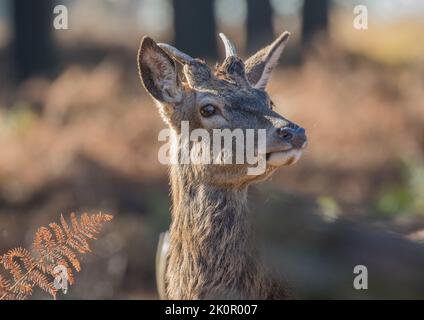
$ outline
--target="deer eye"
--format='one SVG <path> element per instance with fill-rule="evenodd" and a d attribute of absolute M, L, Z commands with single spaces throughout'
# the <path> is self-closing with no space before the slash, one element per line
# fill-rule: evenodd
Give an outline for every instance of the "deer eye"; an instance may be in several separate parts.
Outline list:
<path fill-rule="evenodd" d="M 214 116 L 212 115 L 216 114 L 216 107 L 210 104 L 209 104 L 200 108 L 200 112 L 202 116 L 206 118 L 209 117 Z"/>

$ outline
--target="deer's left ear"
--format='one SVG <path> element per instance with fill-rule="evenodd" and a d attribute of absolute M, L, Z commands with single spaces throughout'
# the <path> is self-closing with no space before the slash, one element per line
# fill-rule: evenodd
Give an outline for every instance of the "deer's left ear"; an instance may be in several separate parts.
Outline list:
<path fill-rule="evenodd" d="M 272 70 L 277 63 L 289 39 L 290 33 L 286 31 L 276 39 L 273 43 L 259 51 L 251 57 L 245 62 L 246 74 L 250 84 L 255 88 L 264 90 L 265 89 L 271 74 Z"/>

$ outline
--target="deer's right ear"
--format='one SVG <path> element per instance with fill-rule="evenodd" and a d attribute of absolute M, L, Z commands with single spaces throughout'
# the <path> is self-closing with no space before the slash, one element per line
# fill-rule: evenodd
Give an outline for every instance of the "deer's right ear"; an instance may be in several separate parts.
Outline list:
<path fill-rule="evenodd" d="M 246 74 L 249 81 L 252 86 L 258 89 L 265 90 L 267 84 L 271 73 L 273 69 L 276 65 L 289 39 L 290 33 L 286 31 L 282 34 L 272 43 L 268 46 L 259 51 L 245 62 Z"/>
<path fill-rule="evenodd" d="M 149 37 L 144 37 L 141 42 L 140 48 L 138 54 L 138 62 L 139 74 L 143 85 L 153 98 L 161 102 L 170 103 L 179 103 L 182 98 L 182 90 L 174 60 Z"/>

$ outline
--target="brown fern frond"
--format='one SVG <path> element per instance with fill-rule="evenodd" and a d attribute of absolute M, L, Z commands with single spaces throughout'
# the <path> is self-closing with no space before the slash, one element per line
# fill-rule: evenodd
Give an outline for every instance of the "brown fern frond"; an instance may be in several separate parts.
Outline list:
<path fill-rule="evenodd" d="M 76 271 L 79 272 L 81 269 L 79 260 L 77 258 L 76 254 L 70 248 L 65 245 L 63 245 L 57 247 L 57 251 L 60 255 L 62 257 L 67 259 L 71 264 Z"/>
<path fill-rule="evenodd" d="M 61 243 L 65 241 L 65 235 L 61 227 L 56 223 L 50 223 L 49 226 L 53 231 L 55 235 L 56 239 L 57 242 Z"/>
<path fill-rule="evenodd" d="M 63 229 L 65 232 L 68 237 L 71 233 L 71 231 L 65 219 L 61 213 L 61 222 Z"/>
<path fill-rule="evenodd" d="M 48 228 L 44 227 L 42 227 L 37 230 L 33 243 L 33 245 L 34 249 L 43 255 L 51 255 L 52 252 L 57 245 L 55 241 L 53 240 L 53 236 L 51 232 Z"/>
<path fill-rule="evenodd" d="M 9 292 L 14 294 L 15 295 L 17 300 L 23 300 L 27 299 L 27 297 L 31 295 L 33 291 L 33 286 L 30 284 L 26 282 L 20 281 L 22 282 L 15 283 L 15 284 L 10 286 L 9 291 Z"/>
<path fill-rule="evenodd" d="M 26 299 L 32 294 L 34 286 L 56 298 L 57 290 L 54 284 L 54 279 L 57 275 L 55 274 L 57 266 L 62 266 L 66 272 L 66 279 L 70 285 L 74 284 L 75 280 L 72 269 L 78 272 L 81 270 L 81 265 L 77 255 L 87 253 L 91 251 L 87 239 L 95 239 L 95 235 L 99 233 L 104 223 L 110 221 L 113 217 L 110 215 L 100 213 L 91 215 L 84 213 L 78 220 L 74 212 L 70 216 L 71 224 L 70 228 L 62 214 L 59 223 L 50 223 L 48 227 L 42 227 L 37 230 L 33 243 L 33 247 L 31 252 L 24 248 L 19 247 L 8 251 L 8 252 L 0 257 L 0 263 L 10 275 L 10 279 L 7 279 L 0 275 L 0 300 L 11 299 Z"/>
<path fill-rule="evenodd" d="M 74 212 L 72 212 L 70 216 L 71 220 L 72 228 L 73 226 L 73 232 L 76 234 L 80 233 L 80 227 L 78 221 Z"/>
<path fill-rule="evenodd" d="M 4 294 L 4 300 L 13 300 L 17 299 L 16 295 L 9 291 L 10 283 L 9 281 L 4 278 L 0 275 L 0 296 L 3 296 Z"/>
<path fill-rule="evenodd" d="M 42 270 L 36 269 L 34 267 L 34 270 L 28 274 L 28 280 L 55 298 L 56 298 L 56 294 L 57 290 L 54 286 L 49 280 L 46 274 L 41 271 Z"/>

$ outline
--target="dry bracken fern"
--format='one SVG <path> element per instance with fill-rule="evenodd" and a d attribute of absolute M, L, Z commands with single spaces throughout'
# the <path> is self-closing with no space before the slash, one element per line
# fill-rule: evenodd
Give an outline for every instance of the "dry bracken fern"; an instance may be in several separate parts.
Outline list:
<path fill-rule="evenodd" d="M 89 215 L 85 213 L 81 215 L 79 221 L 73 212 L 70 217 L 71 223 L 69 226 L 62 214 L 60 224 L 56 223 L 50 223 L 48 227 L 42 227 L 37 230 L 31 251 L 21 247 L 9 250 L 6 254 L 0 256 L 0 263 L 9 274 L 8 279 L 0 274 L 0 300 L 26 299 L 33 293 L 33 288 L 38 287 L 55 298 L 58 290 L 54 284 L 54 279 L 57 275 L 54 270 L 56 266 L 63 266 L 67 272 L 67 281 L 71 286 L 74 282 L 73 270 L 79 272 L 81 268 L 78 258 L 78 254 L 83 254 L 91 251 L 87 239 L 96 239 L 95 235 L 99 233 L 103 223 L 110 221 L 113 216 L 101 213 Z"/>

